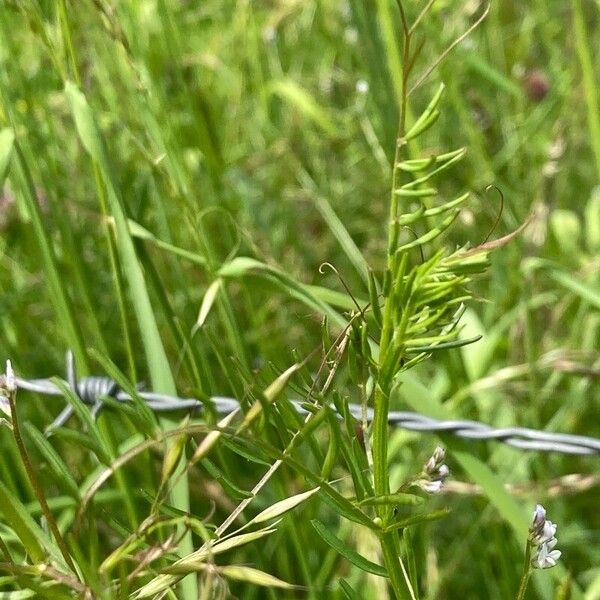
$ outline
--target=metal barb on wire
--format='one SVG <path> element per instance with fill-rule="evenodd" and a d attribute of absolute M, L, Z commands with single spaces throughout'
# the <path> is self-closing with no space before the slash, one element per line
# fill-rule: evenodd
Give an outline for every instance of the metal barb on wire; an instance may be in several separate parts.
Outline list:
<path fill-rule="evenodd" d="M 519 427 L 495 428 L 480 422 L 468 420 L 437 420 L 415 412 L 399 411 L 391 411 L 388 415 L 389 425 L 417 432 L 444 433 L 468 440 L 489 440 L 498 441 L 520 449 L 580 455 L 600 455 L 600 440 L 592 437 L 543 431 Z M 67 379 L 69 387 L 85 404 L 89 405 L 95 418 L 103 406 L 103 397 L 110 397 L 119 402 L 131 402 L 131 396 L 119 388 L 111 378 L 94 376 L 77 379 L 72 353 L 67 354 Z M 203 410 L 204 404 L 195 398 L 184 398 L 156 393 L 140 391 L 139 395 L 153 411 L 158 412 L 188 410 Z M 39 379 L 29 380 L 17 378 L 17 384 L 20 389 L 48 395 L 63 395 L 62 390 L 49 379 Z M 239 401 L 233 398 L 216 396 L 209 399 L 213 407 L 219 415 L 226 415 L 239 408 Z M 73 413 L 72 408 L 69 404 L 57 417 L 47 430 L 49 434 L 56 428 L 64 425 Z M 363 407 L 351 403 L 348 408 L 354 417 L 362 419 Z M 298 413 L 307 414 L 302 402 L 295 400 L 291 400 Z M 373 408 L 367 408 L 367 419 L 370 424 L 373 418 Z"/>

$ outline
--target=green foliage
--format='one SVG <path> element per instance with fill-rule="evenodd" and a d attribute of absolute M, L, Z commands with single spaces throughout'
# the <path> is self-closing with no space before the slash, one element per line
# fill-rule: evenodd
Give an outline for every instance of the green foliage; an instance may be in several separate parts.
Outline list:
<path fill-rule="evenodd" d="M 55 379 L 74 414 L 65 426 L 46 430 L 62 406 L 56 399 L 18 392 L 18 421 L 0 419 L 0 592 L 43 598 L 263 598 L 513 598 L 519 585 L 531 508 L 542 501 L 560 527 L 561 563 L 551 571 L 531 577 L 530 597 L 598 598 L 597 479 L 560 477 L 592 471 L 591 458 L 527 453 L 500 445 L 389 429 L 388 410 L 413 410 L 442 419 L 478 419 L 500 427 L 525 426 L 597 436 L 600 329 L 600 134 L 598 96 L 598 7 L 590 0 L 492 4 L 489 10 L 461 0 L 416 3 L 361 0 L 281 3 L 154 0 L 58 2 L 0 2 L 0 289 L 0 359 L 11 358 L 20 377 L 60 376 L 66 349 L 72 349 L 79 373 L 106 373 L 134 398 L 130 405 L 109 397 L 97 419 L 62 380 Z M 142 380 L 153 390 L 201 399 L 205 411 L 156 417 L 143 403 L 136 386 Z M 434 498 L 426 460 L 437 443 L 445 445 L 454 484 Z M 239 398 L 240 411 L 219 419 L 209 400 L 215 395 Z M 363 419 L 351 415 L 349 402 L 363 406 Z M 289 399 L 301 399 L 306 412 L 299 416 Z M 374 408 L 374 423 L 366 426 L 367 407 Z"/>

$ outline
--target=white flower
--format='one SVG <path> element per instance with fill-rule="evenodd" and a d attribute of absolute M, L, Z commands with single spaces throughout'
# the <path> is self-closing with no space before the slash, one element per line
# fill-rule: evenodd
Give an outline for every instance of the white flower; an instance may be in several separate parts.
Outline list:
<path fill-rule="evenodd" d="M 11 413 L 10 407 L 9 398 L 14 395 L 17 389 L 17 384 L 10 360 L 7 360 L 6 365 L 6 374 L 0 375 L 0 411 L 10 417 Z"/>
<path fill-rule="evenodd" d="M 450 472 L 448 467 L 446 464 L 442 464 L 438 469 L 437 475 L 442 481 L 446 479 Z"/>
<path fill-rule="evenodd" d="M 540 545 L 547 542 L 555 537 L 557 525 L 548 520 L 546 520 L 540 530 L 532 533 L 530 537 L 531 541 L 536 544 Z"/>
<path fill-rule="evenodd" d="M 424 465 L 421 477 L 418 481 L 418 485 L 425 491 L 432 494 L 440 492 L 443 486 L 445 480 L 448 476 L 450 471 L 447 465 L 443 463 L 445 456 L 445 450 L 437 446 L 432 455 Z"/>
<path fill-rule="evenodd" d="M 424 467 L 425 472 L 431 475 L 435 474 L 441 466 L 446 466 L 442 464 L 445 458 L 445 450 L 439 446 L 435 448 L 435 449 L 431 457 L 429 458 Z"/>
<path fill-rule="evenodd" d="M 429 481 L 425 480 L 421 480 L 420 487 L 426 492 L 431 494 L 435 494 L 440 492 L 442 488 L 443 484 L 443 480 Z"/>
<path fill-rule="evenodd" d="M 557 545 L 557 538 L 553 538 L 541 544 L 538 549 L 532 560 L 532 565 L 534 568 L 543 569 L 554 567 L 562 554 L 561 551 L 552 549 Z"/>
<path fill-rule="evenodd" d="M 532 521 L 529 530 L 529 542 L 537 547 L 530 564 L 535 568 L 543 569 L 555 566 L 561 555 L 560 550 L 553 550 L 558 541 L 555 536 L 557 528 L 556 524 L 546 518 L 546 510 L 542 505 L 537 504 L 533 514 Z"/>
<path fill-rule="evenodd" d="M 529 538 L 531 542 L 539 546 L 555 537 L 557 525 L 546 519 L 546 510 L 542 505 L 537 504 L 533 514 L 532 521 L 529 531 Z"/>
<path fill-rule="evenodd" d="M 4 378 L 4 383 L 3 387 L 7 392 L 12 393 L 16 392 L 17 388 L 16 380 L 12 366 L 11 361 L 7 359 L 6 364 L 6 374 Z"/>
<path fill-rule="evenodd" d="M 530 529 L 542 527 L 545 522 L 546 514 L 545 508 L 541 504 L 537 504 L 533 514 L 532 521 L 532 525 Z"/>

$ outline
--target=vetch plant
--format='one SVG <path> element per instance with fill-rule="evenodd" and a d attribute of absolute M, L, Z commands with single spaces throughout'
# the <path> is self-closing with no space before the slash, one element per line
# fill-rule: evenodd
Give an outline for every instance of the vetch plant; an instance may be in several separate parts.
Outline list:
<path fill-rule="evenodd" d="M 556 263 L 532 256 L 530 268 L 553 279 L 585 302 L 557 303 L 556 291 L 529 298 L 519 279 L 520 251 L 492 272 L 488 306 L 476 312 L 486 334 L 484 357 L 474 365 L 457 349 L 478 339 L 460 334 L 474 276 L 487 271 L 487 253 L 507 239 L 467 247 L 466 239 L 484 240 L 488 221 L 458 213 L 470 200 L 462 186 L 480 187 L 493 179 L 507 192 L 507 223 L 522 220 L 528 198 L 539 196 L 526 148 L 540 138 L 552 111 L 544 100 L 529 116 L 515 86 L 502 74 L 512 59 L 499 48 L 508 14 L 491 20 L 484 45 L 459 45 L 488 12 L 472 2 L 455 11 L 446 3 L 349 2 L 342 30 L 335 23 L 339 3 L 329 0 L 284 11 L 259 3 L 235 3 L 230 12 L 210 0 L 200 12 L 175 1 L 127 3 L 91 2 L 75 12 L 62 0 L 55 3 L 8 3 L 1 10 L 0 58 L 6 73 L 0 87 L 0 183 L 7 171 L 19 216 L 2 226 L 3 290 L 0 348 L 13 357 L 26 348 L 30 374 L 55 369 L 54 358 L 69 346 L 83 374 L 100 368 L 134 399 L 132 406 L 107 397 L 96 421 L 77 392 L 57 382 L 74 414 L 45 436 L 41 430 L 55 405 L 17 406 L 12 365 L 0 379 L 1 433 L 8 449 L 0 481 L 0 594 L 23 589 L 36 596 L 118 598 L 197 598 L 197 581 L 205 597 L 250 596 L 255 585 L 274 588 L 271 597 L 339 598 L 394 598 L 438 597 L 466 584 L 468 596 L 497 596 L 496 585 L 515 590 L 517 581 L 494 582 L 487 568 L 457 569 L 457 562 L 495 552 L 505 564 L 518 563 L 512 543 L 492 548 L 493 529 L 482 537 L 467 509 L 436 530 L 427 524 L 449 514 L 446 451 L 438 446 L 427 460 L 410 461 L 416 435 L 389 431 L 389 409 L 401 397 L 420 413 L 445 397 L 439 413 L 507 424 L 498 380 L 489 397 L 490 369 L 522 357 L 521 344 L 504 344 L 522 310 L 511 305 L 522 286 L 524 311 L 558 304 L 561 316 L 577 312 L 572 341 L 584 331 L 593 350 L 597 331 L 594 250 L 599 248 L 598 197 L 585 208 L 586 260 L 580 262 L 576 216 L 554 211 L 549 224 L 562 251 Z M 450 457 L 517 532 L 523 527 L 518 502 L 503 489 L 512 464 L 448 439 Z M 530 377 L 529 397 L 547 399 L 555 390 L 572 384 L 569 411 L 577 416 L 597 379 L 588 368 L 585 384 L 562 372 L 541 389 L 535 319 L 527 324 L 528 364 L 517 370 Z M 522 593 L 532 568 L 551 568 L 559 558 L 555 526 L 538 506 L 529 535 Z M 136 393 L 135 383 L 146 377 L 153 391 L 202 398 L 205 411 L 155 415 Z M 345 260 L 357 271 L 342 291 L 311 280 L 320 262 L 342 273 Z M 217 421 L 209 400 L 224 393 L 240 399 L 239 408 Z M 422 85 L 455 47 L 458 57 L 430 91 Z M 582 287 L 562 265 L 566 244 L 572 264 L 589 273 L 589 287 Z M 470 229 L 456 246 L 443 238 L 458 221 Z M 433 59 L 433 45 L 457 31 L 467 31 Z M 321 319 L 323 352 L 317 371 L 317 322 Z M 527 49 L 530 40 L 514 27 L 510 39 Z M 552 403 L 539 401 L 544 425 Z M 311 201 L 317 209 L 306 222 L 302 212 Z M 348 405 L 361 400 L 361 420 Z M 289 399 L 304 399 L 300 415 Z M 523 117 L 513 123 L 510 101 Z M 41 280 L 48 282 L 48 295 L 38 293 Z M 49 201 L 41 212 L 38 188 Z M 389 204 L 380 209 L 390 179 Z M 558 80 L 550 100 L 561 97 Z M 581 167 L 576 184 L 589 177 Z"/>
<path fill-rule="evenodd" d="M 424 466 L 421 478 L 417 482 L 420 487 L 425 491 L 432 494 L 439 493 L 443 486 L 445 480 L 448 476 L 450 472 L 448 466 L 444 464 L 445 454 L 445 450 L 440 447 L 436 447 L 435 451 Z"/>
<path fill-rule="evenodd" d="M 444 463 L 445 457 L 445 452 L 444 448 L 437 446 L 430 457 L 423 466 L 422 470 L 417 476 L 407 480 L 399 487 L 396 493 L 401 494 L 410 493 L 411 488 L 418 488 L 428 495 L 434 494 L 438 494 L 442 489 L 446 480 L 450 473 L 449 467 Z"/>
<path fill-rule="evenodd" d="M 432 252 L 429 245 L 445 233 L 457 217 L 461 206 L 469 197 L 468 192 L 448 201 L 439 201 L 439 191 L 433 184 L 437 177 L 458 163 L 465 155 L 465 148 L 421 158 L 414 158 L 408 148 L 438 120 L 444 88 L 441 84 L 427 107 L 411 125 L 407 125 L 408 96 L 433 71 L 434 65 L 409 89 L 409 78 L 419 50 L 412 47 L 413 33 L 424 12 L 409 26 L 401 1 L 399 5 L 403 27 L 403 70 L 399 125 L 393 167 L 388 231 L 387 264 L 381 283 L 371 274 L 370 298 L 374 322 L 362 326 L 361 344 L 353 343 L 349 352 L 361 355 L 362 362 L 370 365 L 369 376 L 374 408 L 374 419 L 370 441 L 372 448 L 374 496 L 382 499 L 390 495 L 388 455 L 388 417 L 391 396 L 395 388 L 400 385 L 403 372 L 442 350 L 468 344 L 478 339 L 462 340 L 458 338 L 459 323 L 470 295 L 466 288 L 471 274 L 484 271 L 487 265 L 485 248 L 467 250 L 463 247 L 449 253 L 444 247 Z M 414 598 L 414 582 L 409 579 L 401 554 L 407 554 L 406 539 L 399 538 L 396 515 L 390 505 L 380 504 L 378 508 L 377 522 L 381 527 L 380 539 L 384 561 L 396 598 Z M 438 449 L 426 464 L 420 486 L 431 494 L 439 491 L 448 472 L 443 450 Z M 378 339 L 379 351 L 377 361 L 373 358 L 365 341 L 367 325 Z"/>
<path fill-rule="evenodd" d="M 528 541 L 530 545 L 534 547 L 535 551 L 530 564 L 535 568 L 543 569 L 552 567 L 556 565 L 556 561 L 561 557 L 561 551 L 552 549 L 556 546 L 557 540 L 555 536 L 557 528 L 557 525 L 546 519 L 546 511 L 542 505 L 537 504 L 534 513 Z"/>
<path fill-rule="evenodd" d="M 556 566 L 557 562 L 562 554 L 560 550 L 555 549 L 557 542 L 556 533 L 557 525 L 546 518 L 546 510 L 541 504 L 537 504 L 533 513 L 532 521 L 530 526 L 525 555 L 524 568 L 517 596 L 517 600 L 522 600 L 525 596 L 525 594 L 532 569 L 546 569 Z"/>

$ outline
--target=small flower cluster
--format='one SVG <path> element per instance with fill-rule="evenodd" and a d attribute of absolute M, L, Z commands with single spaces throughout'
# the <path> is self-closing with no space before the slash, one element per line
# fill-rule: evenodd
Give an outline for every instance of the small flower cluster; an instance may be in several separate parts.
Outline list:
<path fill-rule="evenodd" d="M 441 489 L 445 480 L 449 474 L 449 467 L 444 463 L 445 455 L 445 450 L 440 447 L 436 447 L 435 451 L 425 464 L 419 482 L 421 488 L 428 493 L 438 493 Z"/>
<path fill-rule="evenodd" d="M 557 543 L 556 535 L 557 525 L 546 519 L 546 511 L 542 505 L 537 504 L 533 514 L 532 523 L 529 529 L 529 542 L 537 548 L 532 558 L 531 563 L 534 568 L 544 569 L 554 567 L 561 555 L 561 551 L 553 549 Z"/>
<path fill-rule="evenodd" d="M 15 395 L 17 388 L 16 380 L 10 360 L 7 360 L 6 367 L 6 374 L 0 374 L 0 410 L 10 417 L 10 409 L 9 398 Z"/>
<path fill-rule="evenodd" d="M 17 390 L 16 380 L 12 366 L 11 361 L 7 359 L 6 364 L 6 374 L 0 374 L 0 389 L 8 393 L 13 393 Z"/>

